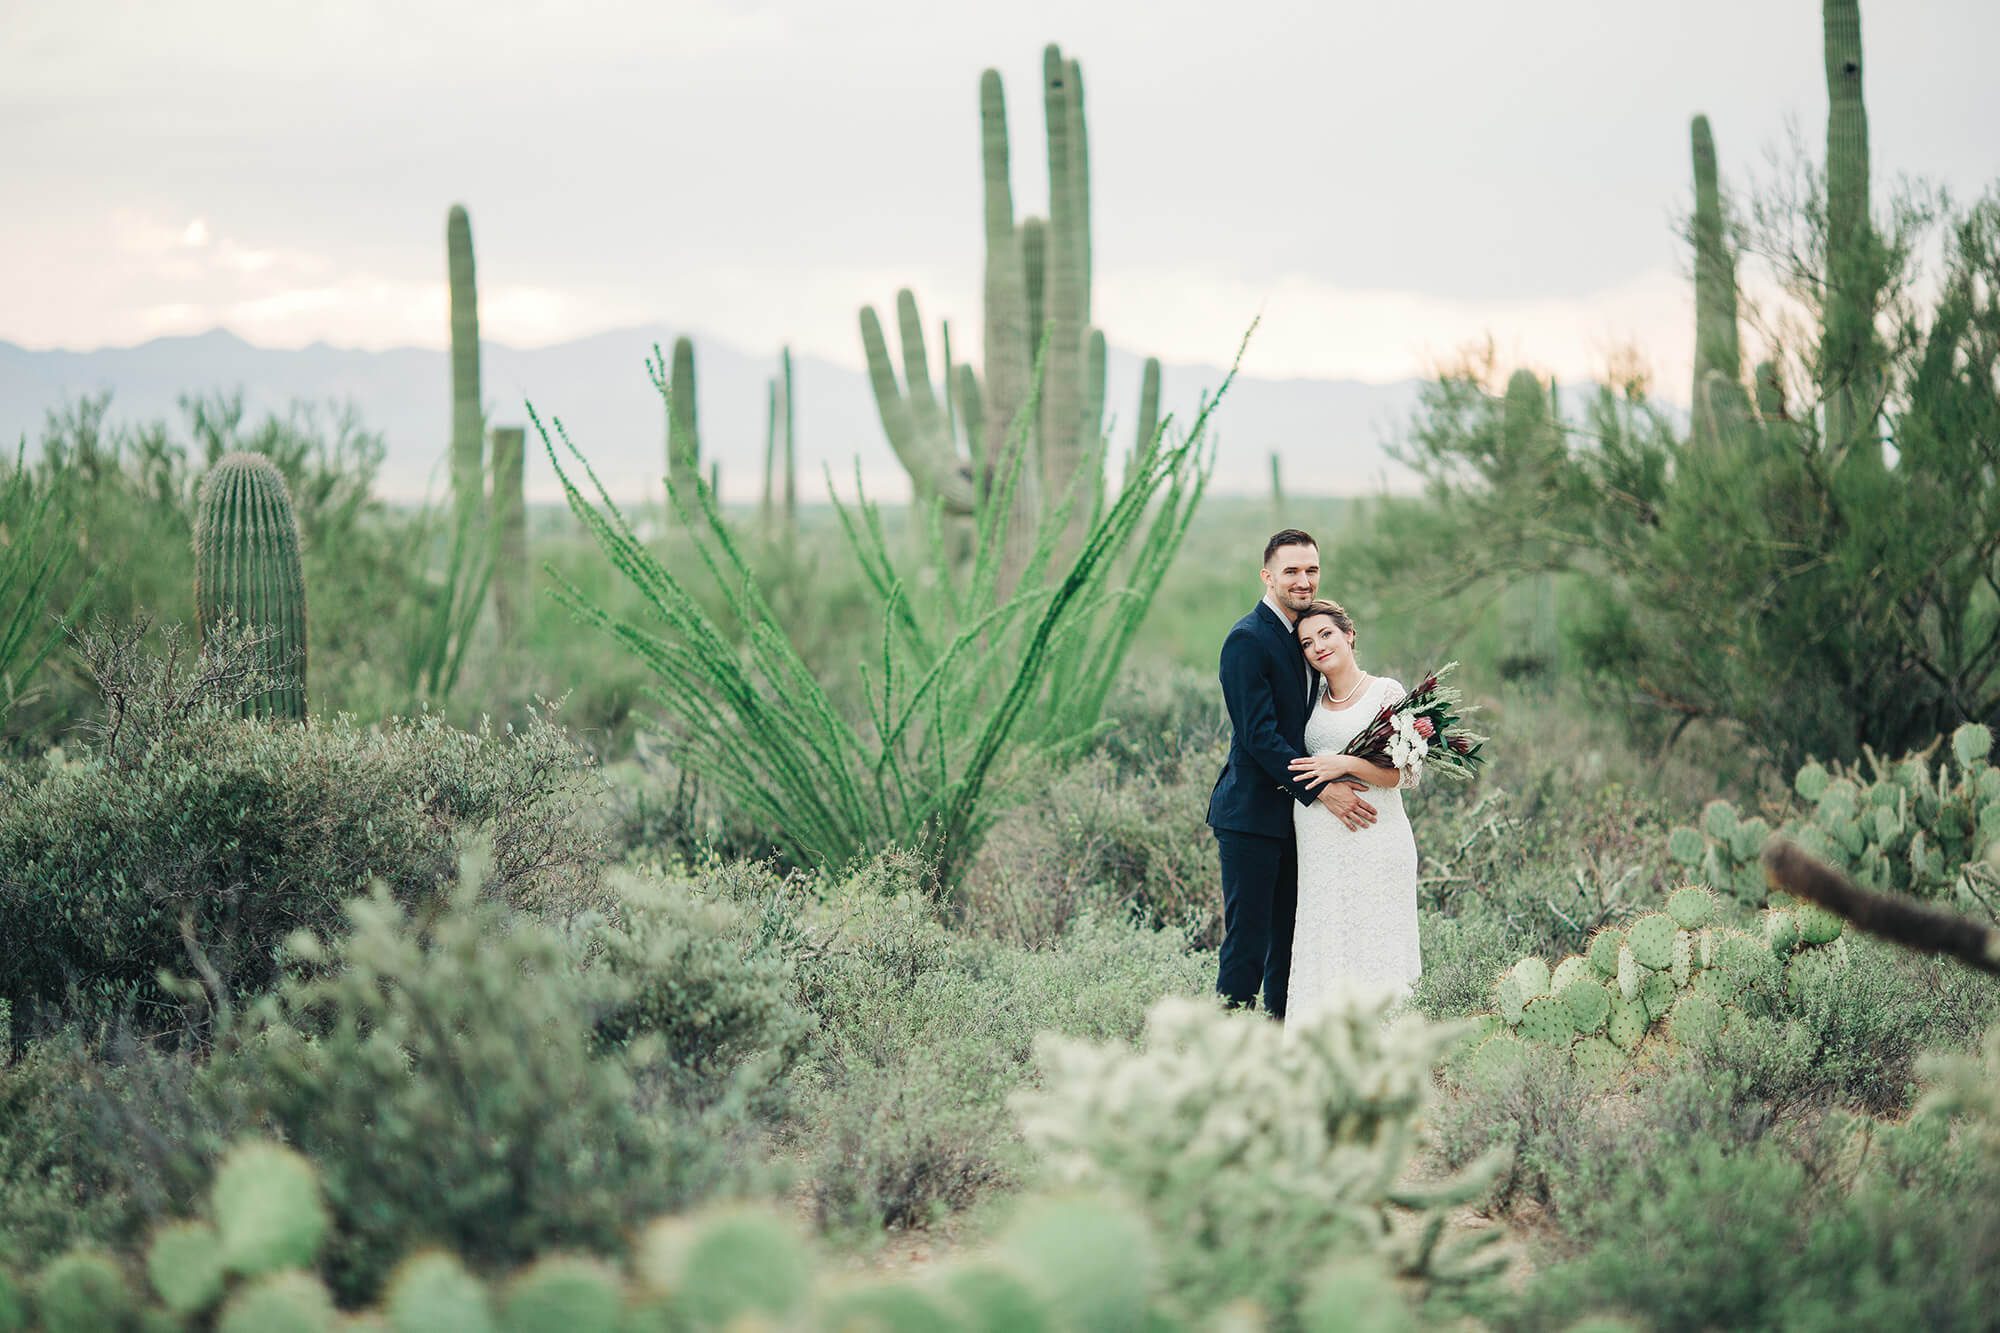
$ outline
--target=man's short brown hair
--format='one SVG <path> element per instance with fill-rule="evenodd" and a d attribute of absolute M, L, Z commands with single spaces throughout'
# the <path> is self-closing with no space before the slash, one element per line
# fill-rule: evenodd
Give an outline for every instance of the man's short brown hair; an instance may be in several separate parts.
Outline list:
<path fill-rule="evenodd" d="M 1310 534 L 1298 529 L 1285 529 L 1273 535 L 1268 541 L 1264 551 L 1263 564 L 1267 567 L 1278 549 L 1287 545 L 1301 545 L 1310 546 L 1317 550 L 1317 542 Z"/>

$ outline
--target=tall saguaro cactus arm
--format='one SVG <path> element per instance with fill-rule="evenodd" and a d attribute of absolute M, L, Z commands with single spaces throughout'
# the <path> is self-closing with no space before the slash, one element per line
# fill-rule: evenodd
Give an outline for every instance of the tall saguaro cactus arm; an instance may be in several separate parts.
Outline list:
<path fill-rule="evenodd" d="M 1712 371 L 1731 384 L 1740 383 L 1741 367 L 1735 263 L 1726 233 L 1714 139 L 1706 115 L 1696 115 L 1690 125 L 1695 204 L 1691 230 L 1695 253 L 1694 268 L 1696 338 L 1691 403 L 1695 405 L 1694 420 L 1697 442 L 1714 442 L 1718 413 L 1700 410 L 1705 395 L 1710 392 L 1708 378 Z"/>
<path fill-rule="evenodd" d="M 492 436 L 493 475 L 492 496 L 494 531 L 494 560 L 493 587 L 495 611 L 503 643 L 517 644 L 531 598 L 524 487 L 525 427 L 496 427 Z"/>
<path fill-rule="evenodd" d="M 930 380 L 922 328 L 913 295 L 906 289 L 897 295 L 906 383 L 899 385 L 880 322 L 872 307 L 863 307 L 860 324 L 872 387 L 886 436 L 909 476 L 919 504 L 941 499 L 949 513 L 964 515 L 974 512 L 974 486 L 968 469 L 959 461 L 947 418 Z"/>
<path fill-rule="evenodd" d="M 692 496 L 699 475 L 700 455 L 694 353 L 691 341 L 684 336 L 675 340 L 669 385 L 668 456 L 669 473 L 674 489 Z"/>
<path fill-rule="evenodd" d="M 1004 96 L 998 71 L 990 69 L 981 74 L 980 95 L 985 247 L 983 368 L 985 485 L 1005 470 L 1009 429 L 1030 395 L 1033 356 L 1026 263 L 1015 225 L 1010 178 L 1010 154 Z"/>
<path fill-rule="evenodd" d="M 1874 342 L 1873 319 L 1880 279 L 1877 273 L 1877 244 L 1869 218 L 1870 169 L 1867 118 L 1862 94 L 1862 63 L 1859 0 L 1823 0 L 1824 59 L 1829 103 L 1827 138 L 1827 264 L 1820 374 L 1826 405 L 1828 442 L 1847 459 L 1883 465 L 1881 450 L 1874 442 L 1875 401 L 1869 380 Z"/>
<path fill-rule="evenodd" d="M 483 445 L 485 433 L 481 392 L 480 351 L 475 268 L 469 219 L 464 206 L 455 204 L 449 210 L 447 226 L 452 396 L 451 473 L 456 510 L 461 524 L 476 525 L 483 511 L 484 473 Z"/>
<path fill-rule="evenodd" d="M 1050 194 L 1043 308 L 1049 352 L 1045 366 L 1040 428 L 1043 490 L 1050 497 L 1064 494 L 1084 460 L 1082 417 L 1086 387 L 1083 361 L 1086 309 L 1083 228 L 1087 225 L 1075 157 L 1079 150 L 1079 110 L 1070 79 L 1071 66 L 1053 43 L 1044 51 L 1044 90 Z"/>
<path fill-rule="evenodd" d="M 246 701 L 245 711 L 254 715 L 300 720 L 306 718 L 307 608 L 298 529 L 288 490 L 279 469 L 262 454 L 239 452 L 226 455 L 210 470 L 199 491 L 194 530 L 196 620 L 205 645 L 231 621 L 257 637 L 257 662 L 275 682 L 269 692 Z"/>

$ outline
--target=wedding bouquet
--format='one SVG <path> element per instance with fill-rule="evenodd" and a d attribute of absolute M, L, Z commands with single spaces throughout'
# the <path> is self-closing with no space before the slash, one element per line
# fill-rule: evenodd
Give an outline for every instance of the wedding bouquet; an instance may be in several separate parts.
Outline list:
<path fill-rule="evenodd" d="M 1487 737 L 1468 731 L 1462 723 L 1472 708 L 1464 704 L 1459 690 L 1441 683 L 1443 677 L 1458 665 L 1454 661 L 1433 672 L 1397 703 L 1384 706 L 1343 752 L 1375 765 L 1397 769 L 1404 789 L 1416 788 L 1427 768 L 1452 781 L 1468 781 L 1484 761 L 1482 749 Z"/>

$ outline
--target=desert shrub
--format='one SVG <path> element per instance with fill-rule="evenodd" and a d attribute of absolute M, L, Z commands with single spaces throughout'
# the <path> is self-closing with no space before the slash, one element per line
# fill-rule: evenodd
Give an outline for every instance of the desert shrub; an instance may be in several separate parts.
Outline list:
<path fill-rule="evenodd" d="M 1664 1106 L 1620 1127 L 1601 1126 L 1585 1145 L 1575 1179 L 1558 1189 L 1565 1258 L 1542 1271 L 1517 1306 L 1498 1321 L 1502 1327 L 1545 1328 L 1596 1310 L 1628 1313 L 1661 1330 L 1749 1327 L 1828 1331 L 1856 1327 L 1984 1328 L 1999 1290 L 2000 1220 L 1991 1209 L 1995 1166 L 1953 1139 L 1935 1118 L 1885 1126 L 1833 1116 L 1814 1131 L 1781 1135 L 1745 1103 L 1699 1079 L 1683 1079 Z"/>
<path fill-rule="evenodd" d="M 1288 1326 L 1296 1317 L 1304 1280 L 1328 1253 L 1374 1255 L 1410 1277 L 1437 1283 L 1473 1280 L 1489 1271 L 1464 1245 L 1437 1246 L 1446 1208 L 1484 1192 L 1499 1161 L 1492 1158 L 1452 1179 L 1417 1188 L 1399 1185 L 1417 1142 L 1416 1124 L 1432 1097 L 1431 1064 L 1458 1038 L 1457 1030 L 1412 1015 L 1386 1022 L 1386 1000 L 1351 999 L 1313 1023 L 1280 1027 L 1253 1015 L 1223 1013 L 1208 1001 L 1168 1000 L 1151 1009 L 1141 1049 L 1050 1037 L 1038 1044 L 1046 1086 L 1015 1099 L 1025 1135 L 1052 1178 L 1071 1186 L 1113 1189 L 1147 1216 L 1165 1249 L 1162 1266 L 1174 1295 L 1188 1313 L 1250 1296 Z M 1410 1227 L 1391 1226 L 1392 1205 L 1407 1205 L 1419 1214 Z"/>
<path fill-rule="evenodd" d="M 1967 1050 L 2000 1011 L 2000 995 L 1989 981 L 1948 960 L 1919 956 L 1851 932 L 1844 945 L 1845 967 L 1794 969 L 1784 990 L 1752 991 L 1744 1010 L 1725 1034 L 1693 1051 L 1701 1068 L 1736 1079 L 1747 1095 L 1771 1104 L 1780 1114 L 1832 1102 L 1879 1114 L 1907 1111 L 1915 1090 L 1917 1065 L 1927 1050 Z"/>
<path fill-rule="evenodd" d="M 708 1108 L 739 1095 L 767 1101 L 802 1051 L 812 1021 L 797 1001 L 792 967 L 773 943 L 757 939 L 756 924 L 733 902 L 691 894 L 685 884 L 622 874 L 611 880 L 613 917 L 586 917 L 575 929 L 589 978 L 597 983 L 593 1036 L 601 1050 L 643 1053 L 643 1068 L 659 1083 L 655 1092 L 677 1108 Z"/>
<path fill-rule="evenodd" d="M 1192 761 L 1198 771 L 1213 757 L 1215 771 L 1220 771 L 1221 757 L 1215 752 L 1229 741 L 1230 726 L 1215 671 L 1176 666 L 1127 671 L 1106 697 L 1098 735 L 1090 749 L 1108 759 L 1120 772 L 1138 772 L 1159 766 L 1164 757 L 1182 765 Z"/>
<path fill-rule="evenodd" d="M 429 714 L 364 730 L 344 717 L 291 726 L 236 717 L 232 707 L 258 685 L 234 646 L 192 657 L 173 633 L 160 657 L 143 652 L 136 630 L 84 641 L 106 700 L 104 720 L 78 754 L 48 756 L 9 777 L 0 816 L 0 997 L 12 1001 L 18 1027 L 39 1008 L 65 1009 L 92 1021 L 130 1007 L 148 1031 L 178 1028 L 192 1012 L 158 983 L 160 971 L 199 975 L 216 1005 L 259 990 L 275 978 L 282 936 L 293 928 L 326 929 L 339 923 L 344 900 L 379 880 L 399 902 L 420 902 L 454 869 L 458 837 L 478 832 L 491 839 L 490 893 L 567 910 L 590 893 L 598 855 L 584 819 L 588 761 L 544 712 L 519 729 L 462 731 Z"/>
<path fill-rule="evenodd" d="M 205 1075 L 209 1094 L 232 1105 L 241 1124 L 277 1133 L 314 1161 L 325 1178 L 336 1231 L 324 1265 L 332 1286 L 348 1301 L 371 1295 L 394 1260 L 420 1239 L 447 1244 L 476 1266 L 507 1265 L 559 1244 L 615 1255 L 642 1217 L 713 1191 L 733 1173 L 743 1128 L 735 1107 L 707 1115 L 639 1113 L 634 1090 L 651 1055 L 640 1042 L 611 1056 L 598 1051 L 591 1024 L 595 985 L 577 972 L 560 936 L 463 892 L 422 916 L 407 915 L 382 892 L 349 904 L 353 933 L 323 942 L 294 937 L 298 966 L 251 1013 L 243 1031 L 215 1056 Z"/>
<path fill-rule="evenodd" d="M 1138 1033 L 1146 1007 L 1162 994 L 1202 992 L 1212 982 L 1210 957 L 1186 952 L 1179 937 L 1115 920 L 1084 918 L 1048 949 L 1029 950 L 992 940 L 954 936 L 937 921 L 935 900 L 926 894 L 920 866 L 894 857 L 879 859 L 829 883 L 805 911 L 796 943 L 802 998 L 818 1018 L 819 1032 L 802 1070 L 797 1125 L 812 1160 L 814 1200 L 823 1222 L 837 1228 L 920 1224 L 967 1205 L 985 1190 L 1018 1181 L 1022 1159 L 1005 1096 L 1032 1080 L 1034 1036 L 1042 1030 L 1125 1039 Z"/>
<path fill-rule="evenodd" d="M 1458 1018 L 1491 1010 L 1495 977 L 1519 957 L 1510 944 L 1511 935 L 1504 922 L 1479 912 L 1456 917 L 1426 910 L 1420 913 L 1419 935 L 1422 953 L 1422 973 L 1414 998 L 1421 1011 L 1433 1018 Z"/>
<path fill-rule="evenodd" d="M 1499 1147 L 1507 1150 L 1507 1165 L 1495 1177 L 1483 1203 L 1494 1209 L 1510 1209 L 1525 1201 L 1546 1204 L 1552 1200 L 1554 1180 L 1572 1171 L 1585 1124 L 1600 1091 L 1559 1049 L 1523 1042 L 1515 1059 L 1469 1059 L 1455 1064 L 1451 1088 L 1432 1117 L 1434 1139 L 1444 1163 L 1457 1170 Z"/>
<path fill-rule="evenodd" d="M 1170 755 L 1131 765 L 1100 752 L 1029 784 L 1036 794 L 999 817 L 959 890 L 960 914 L 972 929 L 1033 947 L 1051 942 L 1085 912 L 1123 910 L 1144 924 L 1184 929 L 1195 943 L 1212 948 L 1220 939 L 1221 888 L 1215 843 L 1205 821 L 1208 798 L 1223 759 L 1218 752 L 1204 751 L 1179 758 Z"/>

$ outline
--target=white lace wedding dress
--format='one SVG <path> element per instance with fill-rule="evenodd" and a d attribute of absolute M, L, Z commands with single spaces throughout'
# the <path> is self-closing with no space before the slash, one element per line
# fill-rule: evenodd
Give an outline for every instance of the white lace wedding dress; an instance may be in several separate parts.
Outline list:
<path fill-rule="evenodd" d="M 1291 962 L 1287 1023 L 1305 1022 L 1327 1006 L 1342 986 L 1394 992 L 1399 999 L 1408 996 L 1421 974 L 1416 891 L 1417 853 L 1399 789 L 1366 787 L 1360 793 L 1379 812 L 1376 824 L 1350 832 L 1324 805 L 1295 806 L 1298 904 Z M 1371 679 L 1357 699 L 1338 711 L 1316 703 L 1303 733 L 1307 751 L 1315 755 L 1341 752 L 1376 716 L 1381 708 L 1404 697 L 1404 687 L 1389 678 Z"/>

